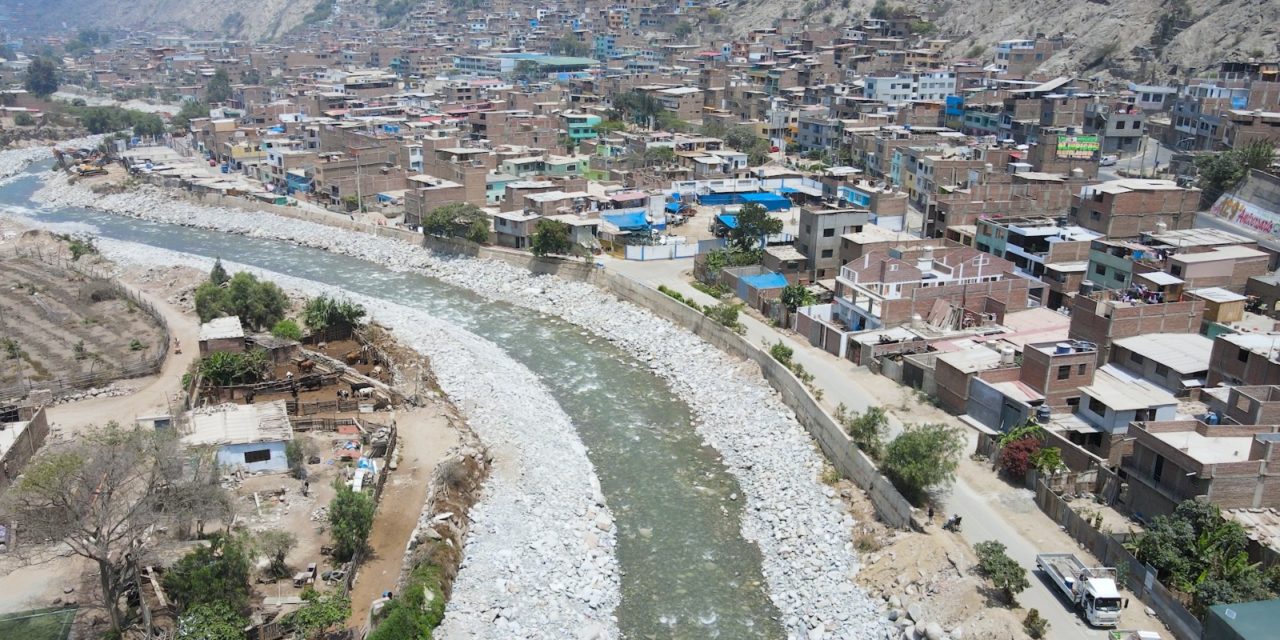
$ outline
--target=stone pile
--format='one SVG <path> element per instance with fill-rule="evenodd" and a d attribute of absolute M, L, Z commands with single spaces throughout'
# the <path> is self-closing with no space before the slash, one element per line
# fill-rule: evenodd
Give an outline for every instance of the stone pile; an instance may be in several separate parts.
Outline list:
<path fill-rule="evenodd" d="M 689 333 L 637 306 L 622 302 L 592 285 L 535 275 L 501 262 L 436 256 L 405 243 L 272 215 L 179 203 L 153 187 L 100 197 L 55 178 L 36 197 L 47 203 L 96 207 L 139 218 L 283 240 L 363 258 L 395 269 L 420 271 L 481 294 L 562 318 L 615 342 L 644 361 L 695 411 L 697 432 L 719 452 L 745 492 L 742 534 L 759 546 L 770 594 L 790 635 L 797 638 L 885 638 L 897 633 L 880 612 L 881 607 L 852 582 L 859 565 L 850 535 L 853 522 L 829 489 L 820 484 L 821 456 L 792 413 L 754 369 L 733 359 Z M 551 503 L 530 504 L 523 487 L 507 499 L 496 491 L 482 503 L 459 581 L 470 585 L 480 578 L 505 588 L 524 566 L 510 557 L 521 549 L 488 547 L 484 535 L 508 524 L 492 506 L 521 511 L 555 526 Z M 493 372 L 475 371 L 485 358 L 464 361 L 468 381 L 446 388 L 473 421 L 501 422 L 504 407 L 484 407 L 483 398 L 467 391 L 467 384 L 490 385 Z M 438 366 L 448 370 L 454 341 L 426 340 L 421 331 L 460 333 L 451 327 L 426 324 L 413 329 L 425 339 L 415 346 L 428 353 Z M 494 612 L 465 598 L 450 611 L 494 615 L 486 621 L 469 614 L 466 624 L 493 625 L 527 611 Z M 581 446 L 566 423 L 567 432 L 557 434 L 557 450 L 566 442 Z M 563 594 L 569 585 L 552 582 L 541 586 L 546 595 Z M 587 505 L 578 516 L 589 520 L 604 511 L 597 505 Z M 488 344 L 470 346 L 492 357 L 506 357 Z M 482 429 L 476 429 L 487 444 L 503 453 Z M 492 386 L 508 394 L 514 386 Z M 554 545 L 538 551 L 555 553 Z M 457 618 L 452 629 L 463 629 Z"/>

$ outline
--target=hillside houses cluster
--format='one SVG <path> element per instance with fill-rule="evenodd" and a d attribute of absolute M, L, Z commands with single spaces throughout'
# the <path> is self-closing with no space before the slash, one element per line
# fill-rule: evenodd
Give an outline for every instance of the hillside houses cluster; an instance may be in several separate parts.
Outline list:
<path fill-rule="evenodd" d="M 209 81 L 220 69 L 231 78 L 231 96 L 162 141 L 180 154 L 244 177 L 274 196 L 339 211 L 373 210 L 392 224 L 416 229 L 438 207 L 466 202 L 489 213 L 491 243 L 521 250 L 544 218 L 571 224 L 576 243 L 626 259 L 685 259 L 721 249 L 744 203 L 762 204 L 785 228 L 767 240 L 759 265 L 725 273 L 727 288 L 821 349 L 913 386 L 991 435 L 1037 419 L 1075 450 L 1065 458 L 1076 471 L 1100 466 L 1127 473 L 1132 508 L 1149 515 L 1166 512 L 1180 499 L 1203 494 L 1227 508 L 1280 507 L 1280 489 L 1265 467 L 1275 458 L 1280 418 L 1280 276 L 1280 178 L 1255 169 L 1241 186 L 1210 202 L 1195 185 L 1195 158 L 1263 140 L 1280 140 L 1280 61 L 1230 61 L 1187 82 L 1162 85 L 1038 73 L 1072 38 L 1039 34 L 957 54 L 954 42 L 930 35 L 926 16 L 869 18 L 856 25 L 818 26 L 783 17 L 774 27 L 728 36 L 695 3 L 523 4 L 497 0 L 482 9 L 456 3 L 422 2 L 391 29 L 359 15 L 340 15 L 272 43 L 254 44 L 203 35 L 138 34 L 65 64 L 67 72 L 108 93 L 207 101 Z M 786 285 L 808 286 L 818 303 L 783 312 L 777 300 Z"/>

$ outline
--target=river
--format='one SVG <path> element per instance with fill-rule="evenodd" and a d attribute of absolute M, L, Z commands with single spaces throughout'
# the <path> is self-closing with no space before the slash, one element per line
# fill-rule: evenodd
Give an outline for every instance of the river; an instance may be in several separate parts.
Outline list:
<path fill-rule="evenodd" d="M 88 223 L 103 237 L 209 258 L 215 257 L 340 288 L 350 292 L 407 306 L 458 326 L 498 346 L 509 357 L 533 373 L 570 418 L 586 446 L 618 528 L 618 559 L 621 569 L 621 603 L 616 612 L 620 629 L 626 638 L 781 638 L 784 634 L 762 578 L 759 549 L 740 535 L 741 501 L 726 498 L 742 492 L 713 449 L 705 445 L 694 429 L 689 407 L 639 361 L 609 343 L 563 321 L 504 303 L 485 300 L 473 293 L 420 274 L 394 271 L 370 262 L 282 242 L 133 219 L 80 208 L 41 209 L 29 199 L 40 183 L 34 176 L 0 186 L 0 203 L 44 223 Z"/>

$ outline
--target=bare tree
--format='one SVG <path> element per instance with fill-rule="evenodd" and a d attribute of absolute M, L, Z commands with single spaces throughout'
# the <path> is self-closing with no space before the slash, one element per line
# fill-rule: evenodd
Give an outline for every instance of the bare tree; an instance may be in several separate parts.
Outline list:
<path fill-rule="evenodd" d="M 93 428 L 70 443 L 46 451 L 33 461 L 6 498 L 8 510 L 29 541 L 47 540 L 67 546 L 71 552 L 97 564 L 103 605 L 108 615 L 111 631 L 118 634 L 131 623 L 129 612 L 121 606 L 121 599 L 133 585 L 132 565 L 150 549 L 153 528 L 191 519 L 191 514 L 226 498 L 208 487 L 208 474 L 190 473 L 186 455 L 172 430 L 125 429 L 111 422 L 105 427 Z"/>

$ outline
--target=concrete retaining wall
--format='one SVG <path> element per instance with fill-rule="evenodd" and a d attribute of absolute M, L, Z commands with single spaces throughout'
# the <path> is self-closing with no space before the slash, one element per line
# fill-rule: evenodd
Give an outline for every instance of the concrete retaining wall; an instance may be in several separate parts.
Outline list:
<path fill-rule="evenodd" d="M 656 290 L 617 274 L 604 274 L 594 279 L 596 283 L 623 299 L 641 306 L 691 331 L 710 344 L 733 356 L 756 362 L 760 367 L 763 376 L 780 394 L 787 405 L 795 412 L 797 419 L 817 442 L 824 455 L 842 475 L 852 480 L 869 495 L 881 519 L 891 526 L 899 528 L 922 528 L 915 518 L 915 509 L 879 471 L 871 460 L 857 448 L 832 417 L 822 409 L 816 400 L 790 370 L 738 334 L 691 308 Z"/>

